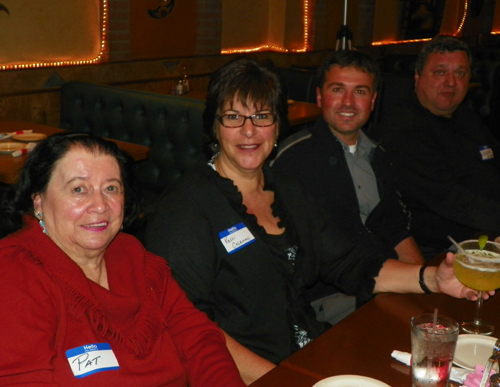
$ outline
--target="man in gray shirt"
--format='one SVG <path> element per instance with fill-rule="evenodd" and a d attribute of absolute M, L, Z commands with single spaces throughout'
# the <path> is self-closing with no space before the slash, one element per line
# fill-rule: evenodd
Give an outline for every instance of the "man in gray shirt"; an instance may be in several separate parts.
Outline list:
<path fill-rule="evenodd" d="M 409 214 L 400 199 L 391 166 L 383 149 L 378 146 L 361 130 L 368 120 L 375 104 L 378 70 L 376 62 L 367 55 L 358 51 L 336 51 L 323 65 L 318 72 L 317 102 L 322 111 L 322 116 L 318 119 L 313 128 L 296 133 L 285 140 L 280 146 L 277 157 L 272 164 L 274 169 L 301 180 L 325 207 L 343 230 L 356 238 L 366 238 L 372 241 L 374 251 L 383 251 L 389 256 L 405 262 L 420 264 L 424 261 L 419 249 L 409 231 Z M 334 324 L 355 309 L 355 300 L 330 287 L 319 284 L 310 293 L 310 298 L 320 320 Z"/>

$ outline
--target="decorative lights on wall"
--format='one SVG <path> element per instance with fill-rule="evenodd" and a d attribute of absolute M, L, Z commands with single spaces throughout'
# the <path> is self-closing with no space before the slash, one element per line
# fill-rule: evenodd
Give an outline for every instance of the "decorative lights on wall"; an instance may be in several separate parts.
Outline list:
<path fill-rule="evenodd" d="M 308 48 L 309 44 L 309 0 L 304 0 L 303 5 L 303 48 L 297 49 L 286 49 L 286 48 L 268 44 L 257 47 L 251 48 L 229 49 L 225 50 L 221 50 L 221 54 L 227 54 L 251 52 L 271 50 L 271 51 L 284 52 L 306 52 Z"/>
<path fill-rule="evenodd" d="M 100 51 L 97 57 L 87 60 L 71 60 L 65 61 L 47 62 L 43 62 L 22 64 L 18 64 L 0 65 L 0 70 L 21 69 L 29 69 L 49 67 L 54 67 L 74 65 L 82 65 L 95 64 L 99 62 L 102 58 L 106 44 L 107 31 L 108 17 L 108 0 L 102 0 L 102 17 L 101 34 Z"/>
<path fill-rule="evenodd" d="M 382 41 L 372 42 L 372 46 L 386 45 L 393 44 L 411 43 L 418 42 L 423 42 L 431 40 L 431 38 L 425 38 L 423 39 L 402 40 L 398 41 Z M 464 12 L 460 23 L 457 29 L 453 35 L 453 36 L 457 36 L 459 34 L 463 27 L 467 15 L 468 9 L 468 0 L 465 0 L 464 7 Z"/>

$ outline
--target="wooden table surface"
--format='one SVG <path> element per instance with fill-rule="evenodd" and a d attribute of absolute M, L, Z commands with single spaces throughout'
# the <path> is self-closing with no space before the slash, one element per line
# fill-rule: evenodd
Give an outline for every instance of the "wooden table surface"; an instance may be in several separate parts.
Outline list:
<path fill-rule="evenodd" d="M 411 386 L 411 368 L 391 358 L 392 350 L 411 352 L 410 333 L 410 317 L 423 313 L 432 313 L 436 307 L 440 313 L 453 318 L 459 322 L 472 319 L 475 314 L 475 303 L 462 299 L 456 299 L 442 294 L 420 295 L 408 294 L 379 294 L 372 300 L 340 322 L 314 341 L 285 360 L 276 368 L 253 383 L 252 387 L 310 387 L 319 380 L 330 376 L 350 374 L 366 376 L 380 380 L 394 387 L 401 386 Z M 500 295 L 496 295 L 483 304 L 483 317 L 493 323 L 496 327 L 493 337 L 500 337 Z"/>
<path fill-rule="evenodd" d="M 33 130 L 33 133 L 42 133 L 49 136 L 56 133 L 64 132 L 63 129 L 32 123 L 14 120 L 0 119 L 0 133 L 27 130 Z M 15 158 L 10 155 L 0 155 L 0 183 L 11 184 L 16 182 L 18 175 L 18 173 L 24 164 L 27 157 L 27 155 Z M 122 149 L 130 153 L 136 161 L 147 159 L 149 156 L 149 148 L 145 146 L 125 142 L 116 140 L 110 140 L 117 144 Z M 3 140 L 3 142 L 14 141 L 11 139 Z"/>
<path fill-rule="evenodd" d="M 290 126 L 294 126 L 303 124 L 313 122 L 319 117 L 321 113 L 321 109 L 315 104 L 311 103 L 298 101 L 294 101 L 288 105 L 288 117 L 290 124 Z M 190 91 L 189 93 L 182 95 L 182 97 L 195 99 L 202 100 L 206 100 L 206 91 Z"/>

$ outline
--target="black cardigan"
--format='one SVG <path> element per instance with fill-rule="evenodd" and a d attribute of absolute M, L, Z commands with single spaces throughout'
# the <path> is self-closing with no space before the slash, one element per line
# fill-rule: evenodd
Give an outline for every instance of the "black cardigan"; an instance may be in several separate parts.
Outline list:
<path fill-rule="evenodd" d="M 371 297 L 375 278 L 386 258 L 372 256 L 372 251 L 364 245 L 355 243 L 342 233 L 334 223 L 328 221 L 304 188 L 296 181 L 283 176 L 275 176 L 269 168 L 265 168 L 266 189 L 274 190 L 275 201 L 272 207 L 274 215 L 281 219 L 280 226 L 289 229 L 296 237 L 300 253 L 295 265 L 293 286 L 296 299 L 290 299 L 286 281 L 277 269 L 270 251 L 263 238 L 265 231 L 258 225 L 254 216 L 247 214 L 240 194 L 230 180 L 222 178 L 208 166 L 204 165 L 181 178 L 160 200 L 157 212 L 148 225 L 146 235 L 147 248 L 168 260 L 173 270 L 173 274 L 195 305 L 205 312 L 236 340 L 264 358 L 277 363 L 288 357 L 296 348 L 293 341 L 293 331 L 287 318 L 287 311 L 291 304 L 303 311 L 303 316 L 310 337 L 315 338 L 325 330 L 325 325 L 318 323 L 306 297 L 307 290 L 320 280 L 333 284 L 344 293 L 354 294 L 365 300 Z M 246 225 L 257 241 L 233 254 L 228 254 L 220 241 L 218 233 L 242 222 Z"/>

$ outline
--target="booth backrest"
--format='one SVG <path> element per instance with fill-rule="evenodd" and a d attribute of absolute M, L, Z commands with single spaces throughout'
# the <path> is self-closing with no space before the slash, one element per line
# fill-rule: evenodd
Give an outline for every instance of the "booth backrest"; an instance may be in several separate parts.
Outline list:
<path fill-rule="evenodd" d="M 286 85 L 288 92 L 288 98 L 293 100 L 305 102 L 316 103 L 316 70 L 299 68 L 281 68 L 277 67 L 275 70 L 281 78 L 281 79 Z"/>
<path fill-rule="evenodd" d="M 204 108 L 204 101 L 181 97 L 129 90 L 109 86 L 80 82 L 68 82 L 61 87 L 61 106 L 60 127 L 69 131 L 91 133 L 113 139 L 144 145 L 150 148 L 149 159 L 138 163 L 138 176 L 141 183 L 149 189 L 161 190 L 205 158 L 202 148 L 202 115 Z"/>
<path fill-rule="evenodd" d="M 374 110 L 371 115 L 368 125 L 368 131 L 371 137 L 376 140 L 379 140 L 383 129 L 380 123 L 392 113 L 394 108 L 398 103 L 412 92 L 414 83 L 414 76 L 402 73 L 381 73 L 378 88 L 378 94 Z"/>
<path fill-rule="evenodd" d="M 471 81 L 478 84 L 470 88 L 468 93 L 466 102 L 470 104 L 474 110 L 476 110 L 490 130 L 493 135 L 500 141 L 500 61 L 484 60 L 478 60 L 473 62 L 472 68 Z"/>

